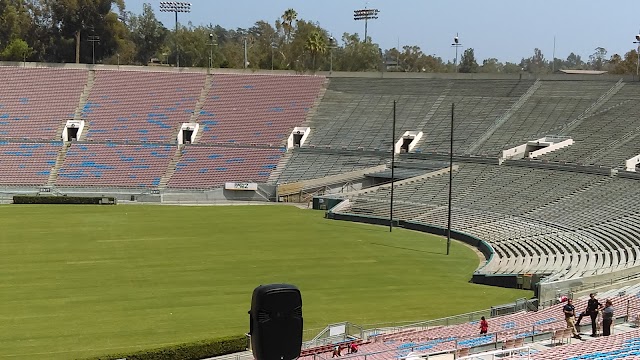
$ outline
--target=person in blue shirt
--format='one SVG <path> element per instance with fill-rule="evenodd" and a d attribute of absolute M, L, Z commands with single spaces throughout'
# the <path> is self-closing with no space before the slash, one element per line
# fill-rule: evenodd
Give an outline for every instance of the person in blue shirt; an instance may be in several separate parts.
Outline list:
<path fill-rule="evenodd" d="M 605 306 L 603 310 L 602 309 L 603 325 L 603 331 L 602 335 L 605 336 L 609 336 L 611 333 L 611 327 L 613 322 L 614 310 L 611 299 L 610 301 L 608 298 L 605 302 Z"/>

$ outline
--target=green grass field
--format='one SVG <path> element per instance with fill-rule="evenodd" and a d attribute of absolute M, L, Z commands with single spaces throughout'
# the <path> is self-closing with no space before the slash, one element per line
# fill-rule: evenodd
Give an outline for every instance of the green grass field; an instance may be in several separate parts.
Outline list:
<path fill-rule="evenodd" d="M 479 258 L 471 249 L 454 242 L 449 256 L 445 255 L 445 239 L 398 229 L 391 233 L 384 227 L 325 220 L 322 212 L 279 206 L 180 207 L 166 206 L 67 206 L 9 205 L 0 207 L 0 359 L 71 359 L 100 354 L 121 352 L 220 336 L 245 333 L 248 329 L 248 312 L 252 290 L 259 284 L 282 282 L 295 284 L 302 290 L 306 335 L 313 335 L 329 323 L 348 321 L 367 326 L 381 322 L 431 319 L 485 308 L 531 295 L 529 292 L 475 285 L 468 282 Z"/>

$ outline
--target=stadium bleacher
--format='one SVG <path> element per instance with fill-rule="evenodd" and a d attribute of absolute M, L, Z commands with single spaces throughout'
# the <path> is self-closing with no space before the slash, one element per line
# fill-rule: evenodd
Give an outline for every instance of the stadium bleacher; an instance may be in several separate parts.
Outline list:
<path fill-rule="evenodd" d="M 276 166 L 283 153 L 283 148 L 240 148 L 187 145 L 182 151 L 182 157 L 176 165 L 176 168 L 168 183 L 168 188 L 205 189 L 220 186 L 228 181 L 251 182 L 262 183 L 266 181 L 270 173 Z"/>
<path fill-rule="evenodd" d="M 573 80 L 569 78 L 529 79 L 498 79 L 337 77 L 189 72 L 0 67 L 0 77 L 6 85 L 0 94 L 0 126 L 2 185 L 160 189 L 213 189 L 228 181 L 287 184 L 333 176 L 389 164 L 391 102 L 398 99 L 398 121 L 394 142 L 406 131 L 424 132 L 412 153 L 398 155 L 397 176 L 410 179 L 395 187 L 395 214 L 397 218 L 445 227 L 448 176 L 419 177 L 432 170 L 424 164 L 441 160 L 448 150 L 451 102 L 456 102 L 455 154 L 468 157 L 454 173 L 453 227 L 487 241 L 496 253 L 480 270 L 485 273 L 557 273 L 569 278 L 640 265 L 640 234 L 635 225 L 640 212 L 638 182 L 633 176 L 620 177 L 606 171 L 584 171 L 577 167 L 554 169 L 543 166 L 551 162 L 621 167 L 624 160 L 640 153 L 636 144 L 640 129 L 634 122 L 639 85 L 617 79 Z M 542 156 L 542 161 L 510 161 L 498 166 L 496 155 L 506 148 L 549 134 L 575 138 L 575 145 Z M 352 196 L 344 213 L 388 217 L 389 186 L 363 190 Z M 61 146 L 61 130 L 67 119 L 86 120 L 82 141 Z M 303 147 L 285 151 L 285 141 L 295 126 L 308 126 L 312 129 Z M 178 145 L 176 136 L 182 123 L 197 122 L 201 128 L 194 144 Z M 390 179 L 390 172 L 376 168 L 379 182 Z"/>
<path fill-rule="evenodd" d="M 200 143 L 217 144 L 223 143 L 268 145 L 279 146 L 288 137 L 294 127 L 302 125 L 318 97 L 325 81 L 325 77 L 310 76 L 246 75 L 234 74 L 214 74 L 211 88 L 199 114 L 199 123 L 203 125 Z"/>
<path fill-rule="evenodd" d="M 0 183 L 2 185 L 25 185 L 42 186 L 47 183 L 51 170 L 55 165 L 59 150 L 62 146 L 62 142 L 32 143 L 19 143 L 4 141 L 0 141 Z"/>
<path fill-rule="evenodd" d="M 457 353 L 464 349 L 464 354 L 471 354 L 473 359 L 488 359 L 482 354 L 489 350 L 515 348 L 528 346 L 533 350 L 526 357 L 514 356 L 500 356 L 509 359 L 604 359 L 616 359 L 615 354 L 631 355 L 633 351 L 639 351 L 636 345 L 640 340 L 639 330 L 629 328 L 623 324 L 627 311 L 637 311 L 640 301 L 639 293 L 640 285 L 636 284 L 607 290 L 597 295 L 600 300 L 611 299 L 616 307 L 617 326 L 622 332 L 614 331 L 614 335 L 607 337 L 591 338 L 586 336 L 579 340 L 571 339 L 571 331 L 567 329 L 562 308 L 565 304 L 561 302 L 537 311 L 521 311 L 489 318 L 489 332 L 485 335 L 479 334 L 479 322 L 477 318 L 460 324 L 428 326 L 418 323 L 376 333 L 359 344 L 358 354 L 344 354 L 347 359 L 367 359 L 372 358 L 383 360 L 406 358 L 412 354 L 414 358 L 426 358 L 428 354 Z M 305 349 L 301 358 L 307 360 L 321 358 L 329 358 L 334 344 Z M 574 299 L 575 309 L 584 309 L 588 299 L 587 295 Z M 581 329 L 591 332 L 591 319 L 587 316 L 581 321 Z M 601 317 L 598 317 L 596 327 L 601 332 Z M 567 345 L 557 346 L 565 341 Z"/>
<path fill-rule="evenodd" d="M 174 152 L 174 147 L 167 145 L 152 144 L 128 145 L 109 143 L 105 144 L 73 143 L 67 152 L 64 162 L 60 168 L 56 185 L 63 186 L 76 186 L 125 187 L 146 188 L 157 187 L 162 176 L 166 171 Z"/>
<path fill-rule="evenodd" d="M 161 142 L 168 143 L 175 142 L 180 124 L 189 122 L 205 83 L 205 75 L 197 73 L 179 73 L 101 70 L 95 72 L 95 79 L 89 97 L 82 110 L 82 117 L 87 120 L 88 129 L 86 133 L 86 139 L 92 141 L 105 141 L 109 140 L 147 142 Z"/>
<path fill-rule="evenodd" d="M 8 138 L 38 140 L 61 140 L 60 136 L 62 128 L 66 120 L 73 118 L 86 82 L 88 71 L 84 70 L 45 68 L 27 69 L 12 67 L 0 67 L 0 82 L 2 86 L 0 93 L 0 138 Z"/>

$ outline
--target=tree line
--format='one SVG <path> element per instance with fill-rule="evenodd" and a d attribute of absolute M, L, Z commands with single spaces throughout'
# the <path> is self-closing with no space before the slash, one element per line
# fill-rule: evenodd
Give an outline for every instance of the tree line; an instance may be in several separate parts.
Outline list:
<path fill-rule="evenodd" d="M 196 26 L 189 22 L 178 27 L 177 31 L 168 29 L 156 17 L 153 7 L 145 3 L 141 14 L 126 11 L 125 0 L 0 0 L 0 60 L 64 63 L 92 63 L 172 66 L 179 62 L 181 66 L 192 67 L 241 68 L 307 71 L 376 71 L 380 70 L 410 72 L 516 73 L 525 72 L 537 74 L 551 73 L 563 69 L 603 70 L 619 74 L 636 72 L 637 51 L 632 50 L 623 55 L 615 54 L 608 56 L 606 48 L 598 47 L 586 60 L 572 52 L 566 59 L 546 59 L 541 50 L 536 48 L 530 57 L 523 58 L 519 63 L 501 62 L 495 58 L 488 58 L 479 63 L 472 48 L 465 49 L 457 63 L 424 53 L 417 45 L 407 45 L 400 48 L 383 49 L 370 38 L 361 39 L 358 34 L 343 33 L 337 40 L 316 22 L 300 19 L 294 9 L 286 9 L 280 17 L 272 22 L 258 21 L 249 28 L 226 29 L 218 25 Z"/>

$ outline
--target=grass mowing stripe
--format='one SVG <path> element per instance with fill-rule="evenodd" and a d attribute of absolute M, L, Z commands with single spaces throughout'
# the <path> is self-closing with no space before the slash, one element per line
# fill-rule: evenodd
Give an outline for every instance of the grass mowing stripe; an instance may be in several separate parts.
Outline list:
<path fill-rule="evenodd" d="M 302 291 L 306 329 L 321 329 L 327 324 L 342 321 L 367 324 L 435 318 L 485 308 L 531 295 L 526 291 L 479 286 L 468 282 L 478 263 L 477 255 L 470 249 L 454 241 L 450 257 L 445 255 L 446 240 L 437 237 L 397 228 L 392 234 L 385 227 L 325 220 L 322 213 L 281 206 L 187 207 L 159 206 L 120 206 L 10 205 L 0 207 L 0 318 L 0 357 L 40 359 L 66 359 L 101 354 L 107 349 L 141 349 L 153 344 L 170 344 L 243 333 L 248 330 L 248 311 L 253 288 L 259 284 L 285 282 L 296 284 Z"/>

